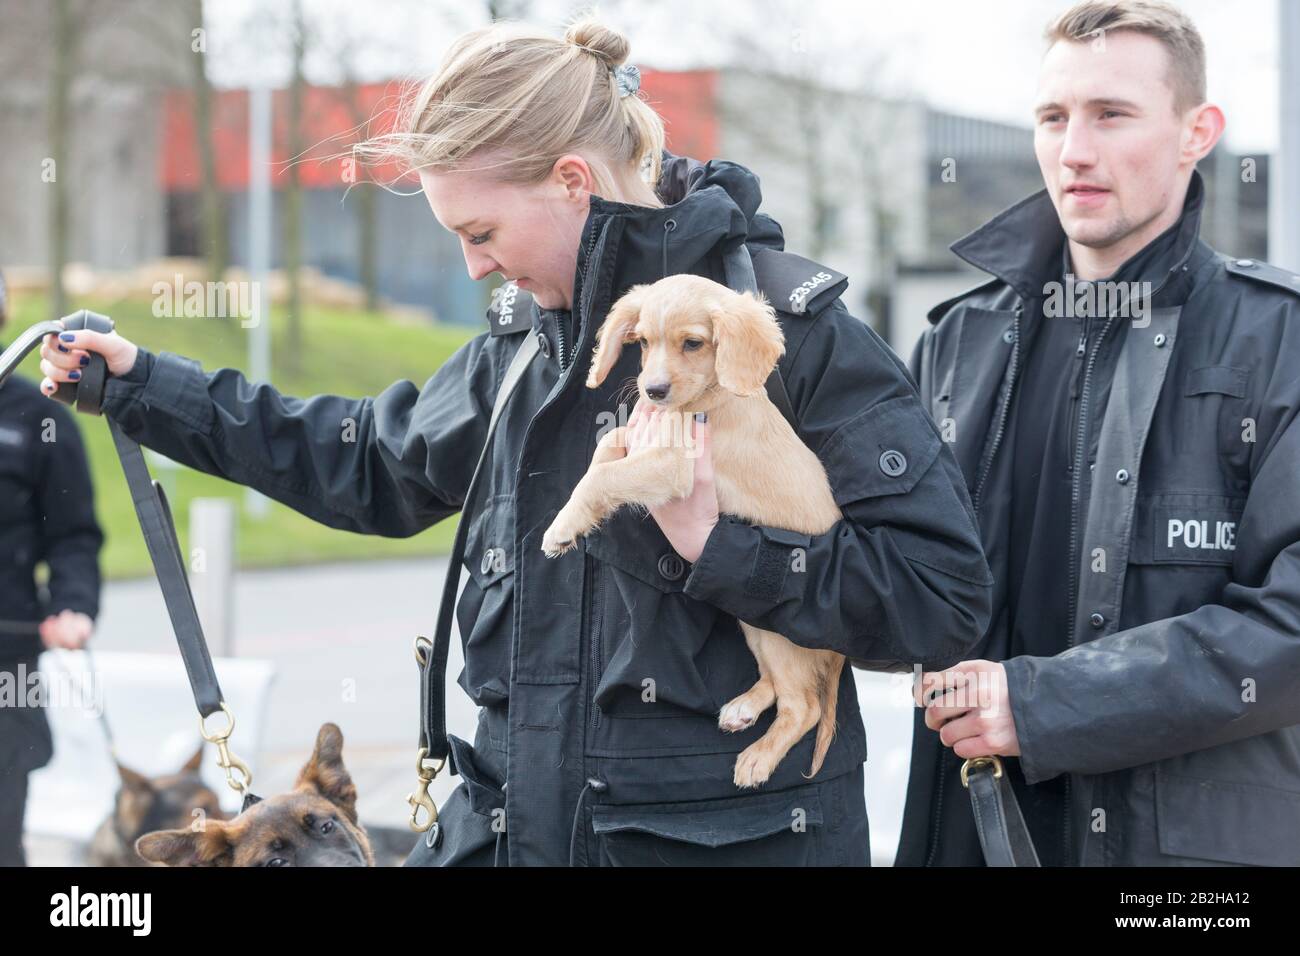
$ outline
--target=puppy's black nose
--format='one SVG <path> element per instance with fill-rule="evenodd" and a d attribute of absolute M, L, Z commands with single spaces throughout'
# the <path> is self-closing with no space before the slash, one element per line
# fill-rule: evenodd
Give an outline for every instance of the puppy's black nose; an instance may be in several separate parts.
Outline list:
<path fill-rule="evenodd" d="M 670 387 L 670 383 L 660 383 L 662 384 L 647 385 L 645 391 L 648 398 L 658 401 L 667 397 Z"/>

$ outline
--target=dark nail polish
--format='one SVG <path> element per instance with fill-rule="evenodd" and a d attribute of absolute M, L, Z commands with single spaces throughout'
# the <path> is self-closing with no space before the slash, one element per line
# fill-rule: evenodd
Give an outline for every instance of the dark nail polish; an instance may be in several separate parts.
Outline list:
<path fill-rule="evenodd" d="M 75 341 L 75 333 L 71 332 L 62 332 L 59 337 L 61 341 L 66 342 L 71 342 Z"/>
<path fill-rule="evenodd" d="M 90 357 L 87 355 L 80 357 L 80 365 L 84 367 L 88 365 L 90 361 Z"/>
<path fill-rule="evenodd" d="M 79 380 L 81 376 L 81 372 L 78 370 L 73 370 L 68 373 L 69 375 L 69 379 L 74 381 Z"/>
<path fill-rule="evenodd" d="M 57 349 L 61 352 L 68 353 L 70 350 L 62 344 L 58 344 Z"/>

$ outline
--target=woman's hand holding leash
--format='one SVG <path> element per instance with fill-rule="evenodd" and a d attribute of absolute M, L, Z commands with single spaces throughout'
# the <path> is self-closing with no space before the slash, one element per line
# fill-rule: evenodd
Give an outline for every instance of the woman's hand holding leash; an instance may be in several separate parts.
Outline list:
<path fill-rule="evenodd" d="M 51 398 L 59 382 L 77 382 L 81 375 L 80 369 L 90 363 L 89 351 L 103 355 L 110 375 L 123 375 L 133 367 L 139 348 L 116 332 L 104 333 L 84 329 L 45 336 L 40 352 L 42 359 L 40 367 L 44 377 L 40 386 L 42 393 Z"/>

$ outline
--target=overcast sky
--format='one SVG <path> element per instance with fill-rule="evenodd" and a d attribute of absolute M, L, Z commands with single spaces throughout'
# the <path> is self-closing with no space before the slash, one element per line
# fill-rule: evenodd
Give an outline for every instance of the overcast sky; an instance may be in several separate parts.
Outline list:
<path fill-rule="evenodd" d="M 773 62 L 797 69 L 802 63 L 832 84 L 861 85 L 864 71 L 873 90 L 918 97 L 943 110 L 1029 125 L 1044 23 L 1069 3 L 1056 0 L 657 0 L 616 0 L 596 6 L 596 13 L 630 37 L 631 62 L 653 69 L 715 68 L 735 58 L 738 34 L 766 47 Z M 309 81 L 337 82 L 338 44 L 346 38 L 359 43 L 359 72 L 365 81 L 419 75 L 433 70 L 454 36 L 486 22 L 485 4 L 440 0 L 302 0 L 321 37 L 317 53 L 308 60 Z M 1207 44 L 1209 97 L 1226 110 L 1228 147 L 1240 153 L 1272 151 L 1277 142 L 1277 0 L 1175 0 L 1194 18 Z M 283 85 L 288 67 L 278 21 L 289 7 L 285 0 L 208 0 L 214 79 L 221 85 L 245 86 L 252 78 Z M 558 32 L 578 5 L 565 0 L 535 0 L 531 20 Z"/>

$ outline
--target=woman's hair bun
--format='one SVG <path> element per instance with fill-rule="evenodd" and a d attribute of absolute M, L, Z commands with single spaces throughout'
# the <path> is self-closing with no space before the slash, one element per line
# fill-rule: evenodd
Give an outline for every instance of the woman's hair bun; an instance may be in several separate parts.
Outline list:
<path fill-rule="evenodd" d="M 610 69 L 623 65 L 630 51 L 630 44 L 623 34 L 607 26 L 594 17 L 586 17 L 572 23 L 566 31 L 565 40 L 582 48 L 604 61 Z"/>

